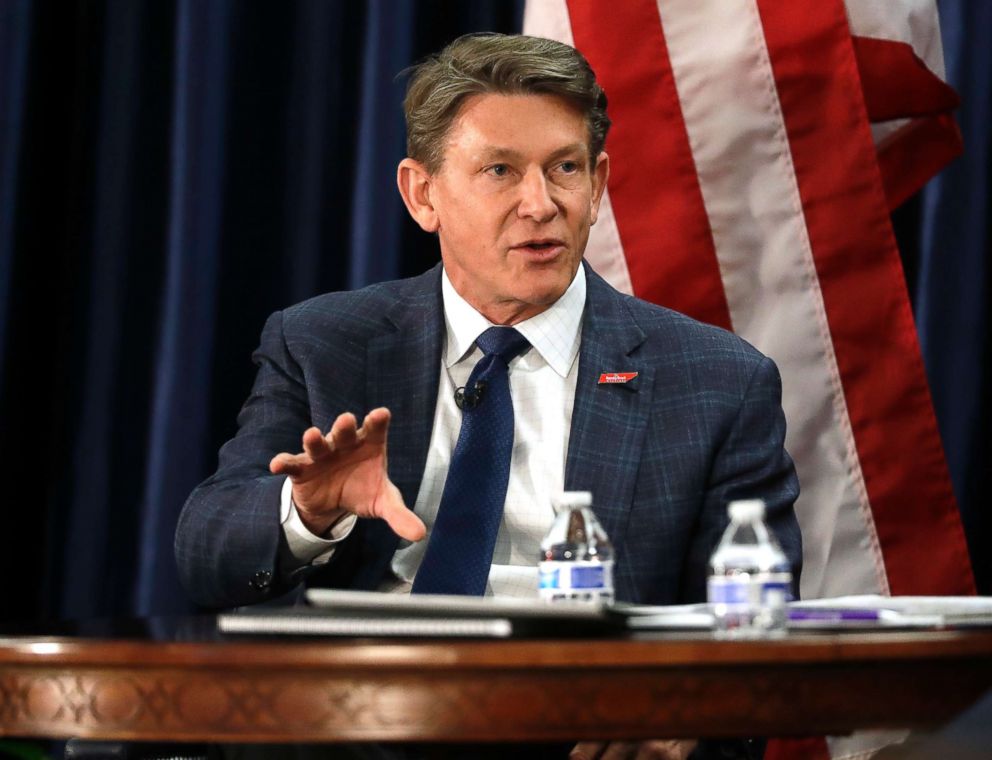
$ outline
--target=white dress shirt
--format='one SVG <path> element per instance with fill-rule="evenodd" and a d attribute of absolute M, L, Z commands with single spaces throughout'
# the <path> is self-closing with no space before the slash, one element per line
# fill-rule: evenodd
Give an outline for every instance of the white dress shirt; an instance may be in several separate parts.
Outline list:
<path fill-rule="evenodd" d="M 564 489 L 564 474 L 576 383 L 582 319 L 587 287 L 581 265 L 568 290 L 548 310 L 514 326 L 530 343 L 532 347 L 509 363 L 509 381 L 514 414 L 514 440 L 504 512 L 494 551 L 486 595 L 536 596 L 540 542 L 553 520 L 552 497 Z M 379 590 L 408 593 L 427 546 L 461 424 L 461 413 L 454 401 L 455 389 L 465 385 L 482 352 L 475 344 L 476 337 L 493 325 L 456 292 L 446 274 L 442 273 L 442 294 L 447 334 L 442 353 L 438 397 L 424 475 L 414 508 L 427 527 L 429 537 L 415 544 L 402 539 L 391 563 L 393 577 L 385 580 Z M 282 523 L 294 564 L 327 562 L 336 545 L 350 533 L 356 518 L 349 516 L 336 523 L 328 540 L 309 533 L 291 502 L 291 482 L 287 479 L 282 492 Z"/>

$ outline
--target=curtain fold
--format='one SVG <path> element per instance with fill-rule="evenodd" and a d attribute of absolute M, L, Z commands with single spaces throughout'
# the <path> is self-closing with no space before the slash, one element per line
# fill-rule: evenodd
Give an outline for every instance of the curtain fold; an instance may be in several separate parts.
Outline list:
<path fill-rule="evenodd" d="M 62 569 L 60 606 L 68 616 L 85 614 L 91 602 L 89 595 L 95 592 L 108 597 L 127 592 L 130 584 L 114 570 L 126 564 L 125 557 L 134 555 L 134 542 L 120 544 L 115 538 L 126 536 L 126 527 L 135 525 L 135 516 L 106 509 L 115 499 L 115 485 L 121 480 L 119 453 L 114 445 L 117 405 L 121 388 L 125 323 L 121 316 L 128 276 L 128 232 L 135 178 L 132 169 L 138 103 L 138 70 L 130 65 L 141 42 L 141 17 L 137 4 L 118 3 L 107 15 L 102 48 L 104 52 L 97 109 L 91 235 L 82 244 L 92 253 L 86 278 L 78 284 L 88 290 L 82 322 L 91 328 L 80 334 L 81 360 L 78 367 L 79 387 L 87 389 L 74 401 L 73 493 L 64 517 L 65 556 L 92 558 L 85 562 L 67 561 Z M 128 467 L 141 467 L 141 462 L 130 460 Z"/>
<path fill-rule="evenodd" d="M 20 165 L 20 151 L 25 82 L 25 69 L 31 30 L 31 13 L 30 0 L 15 0 L 0 7 L 0 378 L 4 371 L 6 325 L 8 309 L 8 295 L 13 272 L 13 227 L 17 204 L 16 192 Z"/>
<path fill-rule="evenodd" d="M 176 503 L 181 503 L 207 467 L 207 457 L 201 442 L 207 437 L 213 349 L 217 339 L 215 323 L 218 263 L 224 208 L 223 188 L 227 122 L 226 103 L 230 28 L 232 21 L 231 3 L 224 0 L 180 0 L 175 35 L 175 64 L 168 236 L 166 243 L 167 268 L 161 305 L 151 410 L 146 448 L 148 459 L 140 511 L 138 574 L 133 605 L 140 615 L 175 609 L 182 596 L 163 592 L 178 586 L 176 569 L 169 558 Z"/>
<path fill-rule="evenodd" d="M 359 136 L 353 183 L 354 197 L 351 224 L 351 247 L 349 287 L 356 288 L 395 277 L 399 270 L 401 221 L 405 211 L 395 187 L 396 164 L 405 154 L 405 125 L 400 105 L 405 89 L 405 82 L 397 74 L 411 63 L 412 39 L 410 33 L 413 23 L 414 7 L 408 0 L 369 0 L 364 39 L 358 124 Z"/>

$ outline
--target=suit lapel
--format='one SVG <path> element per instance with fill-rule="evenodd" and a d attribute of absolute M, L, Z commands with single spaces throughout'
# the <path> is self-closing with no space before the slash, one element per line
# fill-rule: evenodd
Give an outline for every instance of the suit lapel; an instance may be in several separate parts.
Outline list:
<path fill-rule="evenodd" d="M 622 541 L 631 504 L 650 409 L 654 378 L 653 368 L 639 359 L 636 350 L 644 341 L 646 335 L 634 321 L 621 296 L 586 266 L 588 286 L 577 381 L 565 475 L 566 490 L 583 490 L 592 492 L 594 510 L 607 533 L 616 544 Z M 625 383 L 603 384 L 598 382 L 602 373 L 636 372 L 637 376 Z"/>
<path fill-rule="evenodd" d="M 440 265 L 409 282 L 409 288 L 386 313 L 387 330 L 369 342 L 366 388 L 369 409 L 379 406 L 386 406 L 392 413 L 388 442 L 388 470 L 390 478 L 399 489 L 407 506 L 413 509 L 424 472 L 436 405 L 444 328 L 440 283 Z M 366 538 L 354 585 L 360 588 L 376 588 L 398 545 L 398 539 L 383 520 L 369 520 L 366 529 Z"/>

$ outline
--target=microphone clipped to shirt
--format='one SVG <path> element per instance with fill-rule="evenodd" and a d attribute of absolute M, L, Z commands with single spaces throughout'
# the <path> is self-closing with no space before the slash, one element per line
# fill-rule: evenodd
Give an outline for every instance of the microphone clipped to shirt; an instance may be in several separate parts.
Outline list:
<path fill-rule="evenodd" d="M 481 402 L 485 391 L 486 383 L 483 379 L 475 383 L 470 389 L 465 386 L 458 387 L 454 394 L 454 399 L 457 407 L 461 410 L 472 409 L 478 406 Z"/>

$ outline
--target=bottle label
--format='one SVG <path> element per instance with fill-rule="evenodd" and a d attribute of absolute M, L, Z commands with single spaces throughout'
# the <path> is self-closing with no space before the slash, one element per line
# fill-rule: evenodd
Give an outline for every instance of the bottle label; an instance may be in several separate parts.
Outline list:
<path fill-rule="evenodd" d="M 541 598 L 552 600 L 567 599 L 576 599 L 598 601 L 608 601 L 613 599 L 613 560 L 605 561 L 546 561 L 539 563 L 539 579 L 538 588 Z"/>
<path fill-rule="evenodd" d="M 708 601 L 712 604 L 718 604 L 734 606 L 781 606 L 791 600 L 791 577 L 789 573 L 742 573 L 728 576 L 711 576 L 708 582 Z"/>
<path fill-rule="evenodd" d="M 555 589 L 560 587 L 560 572 L 559 568 L 555 566 L 549 567 L 544 566 L 552 563 L 542 563 L 539 569 L 539 589 Z"/>

